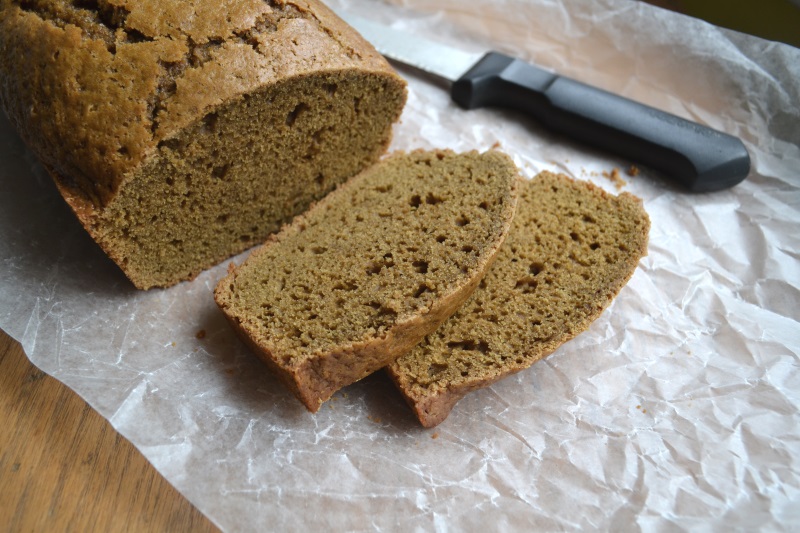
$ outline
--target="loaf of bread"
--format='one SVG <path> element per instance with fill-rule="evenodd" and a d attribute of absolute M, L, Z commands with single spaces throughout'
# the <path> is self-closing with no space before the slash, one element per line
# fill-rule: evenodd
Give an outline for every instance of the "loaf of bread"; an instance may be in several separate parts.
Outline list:
<path fill-rule="evenodd" d="M 588 182 L 574 181 L 565 176 L 545 172 L 521 187 L 517 213 L 510 233 L 494 264 L 473 295 L 462 308 L 410 353 L 396 360 L 387 370 L 425 428 L 435 426 L 446 418 L 457 401 L 473 390 L 488 386 L 504 377 L 525 369 L 586 329 L 611 302 L 632 275 L 641 257 L 647 254 L 649 219 L 639 200 L 627 193 L 614 197 Z"/>
<path fill-rule="evenodd" d="M 198 0 L 190 3 L 177 0 L 0 0 L 0 103 L 29 147 L 37 154 L 85 228 L 139 289 L 167 285 L 191 278 L 204 269 L 263 240 L 312 203 L 378 159 L 390 142 L 391 128 L 406 100 L 405 84 L 372 47 L 317 0 Z"/>
<path fill-rule="evenodd" d="M 508 157 L 498 152 L 457 154 L 447 151 L 394 154 L 336 190 L 250 255 L 244 263 L 219 282 L 214 297 L 234 328 L 312 413 L 337 390 L 381 368 L 409 350 L 450 316 L 475 289 L 508 233 L 516 204 L 518 179 L 516 167 Z"/>

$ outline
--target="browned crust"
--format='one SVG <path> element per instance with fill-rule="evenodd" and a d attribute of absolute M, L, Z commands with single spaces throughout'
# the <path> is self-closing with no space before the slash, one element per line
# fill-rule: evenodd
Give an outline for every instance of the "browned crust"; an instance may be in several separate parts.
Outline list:
<path fill-rule="evenodd" d="M 475 290 L 494 260 L 509 232 L 517 204 L 520 181 L 516 179 L 513 184 L 509 201 L 505 205 L 506 214 L 499 239 L 487 252 L 477 267 L 475 276 L 452 288 L 450 292 L 442 295 L 433 305 L 417 314 L 396 322 L 383 336 L 342 346 L 334 351 L 317 353 L 294 366 L 285 364 L 277 355 L 275 347 L 266 340 L 259 341 L 253 338 L 239 318 L 229 312 L 225 296 L 237 276 L 238 270 L 233 268 L 218 284 L 214 292 L 215 301 L 239 335 L 306 407 L 309 411 L 314 412 L 338 390 L 388 365 L 398 357 L 408 352 L 428 334 L 435 330 L 463 304 Z M 345 183 L 282 229 L 279 233 L 271 236 L 265 244 L 250 255 L 245 262 L 254 261 L 269 248 L 301 230 L 316 210 L 323 210 L 327 203 L 335 201 L 337 195 L 346 195 L 349 188 L 358 187 L 358 176 Z M 338 362 L 342 359 L 359 361 L 357 365 L 344 367 Z"/>

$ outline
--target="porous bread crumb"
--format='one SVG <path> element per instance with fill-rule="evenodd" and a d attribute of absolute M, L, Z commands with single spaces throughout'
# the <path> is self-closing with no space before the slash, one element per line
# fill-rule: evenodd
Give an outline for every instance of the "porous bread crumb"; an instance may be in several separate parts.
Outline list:
<path fill-rule="evenodd" d="M 289 3 L 276 0 L 224 0 L 196 3 L 167 0 L 124 2 L 117 0 L 0 0 L 0 102 L 24 140 L 43 162 L 84 227 L 138 288 L 165 286 L 196 276 L 200 271 L 257 243 L 352 175 L 375 162 L 388 146 L 392 126 L 405 102 L 405 83 L 372 47 L 317 0 Z"/>
<path fill-rule="evenodd" d="M 635 177 L 638 176 L 640 171 L 638 167 L 634 165 L 631 165 L 627 170 L 627 175 L 631 177 Z"/>
<path fill-rule="evenodd" d="M 471 391 L 488 386 L 502 378 L 528 367 L 586 329 L 610 303 L 634 272 L 640 258 L 646 255 L 649 227 L 649 219 L 639 200 L 626 192 L 614 197 L 591 183 L 545 172 L 523 185 L 512 229 L 495 262 L 471 298 L 445 323 L 408 354 L 388 366 L 389 374 L 425 427 L 432 427 L 444 420 L 457 401 Z"/>
<path fill-rule="evenodd" d="M 508 157 L 498 152 L 456 154 L 447 150 L 393 155 L 338 189 L 275 236 L 218 284 L 214 298 L 236 330 L 311 412 L 315 411 L 337 390 L 381 368 L 409 350 L 456 310 L 474 290 L 507 234 L 515 208 L 518 183 L 517 169 Z"/>

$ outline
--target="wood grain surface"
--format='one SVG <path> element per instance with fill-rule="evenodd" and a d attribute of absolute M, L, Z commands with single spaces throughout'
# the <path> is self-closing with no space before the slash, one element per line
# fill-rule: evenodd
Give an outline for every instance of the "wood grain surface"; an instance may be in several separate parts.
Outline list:
<path fill-rule="evenodd" d="M 196 532 L 217 531 L 216 527 L 171 486 L 130 443 L 73 391 L 30 364 L 20 345 L 0 330 L 0 531 L 22 532 L 55 531 L 189 531 Z"/>

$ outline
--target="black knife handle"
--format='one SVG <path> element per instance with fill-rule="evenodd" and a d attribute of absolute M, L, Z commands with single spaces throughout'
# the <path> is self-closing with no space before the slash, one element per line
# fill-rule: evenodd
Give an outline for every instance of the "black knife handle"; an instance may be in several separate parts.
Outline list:
<path fill-rule="evenodd" d="M 702 192 L 719 190 L 733 186 L 746 178 L 750 169 L 750 157 L 741 140 L 732 136 L 574 80 L 556 75 L 509 56 L 492 52 L 485 56 L 452 86 L 452 99 L 461 106 L 468 109 L 486 106 L 511 108 L 524 112 L 553 130 L 658 170 L 693 191 Z"/>

